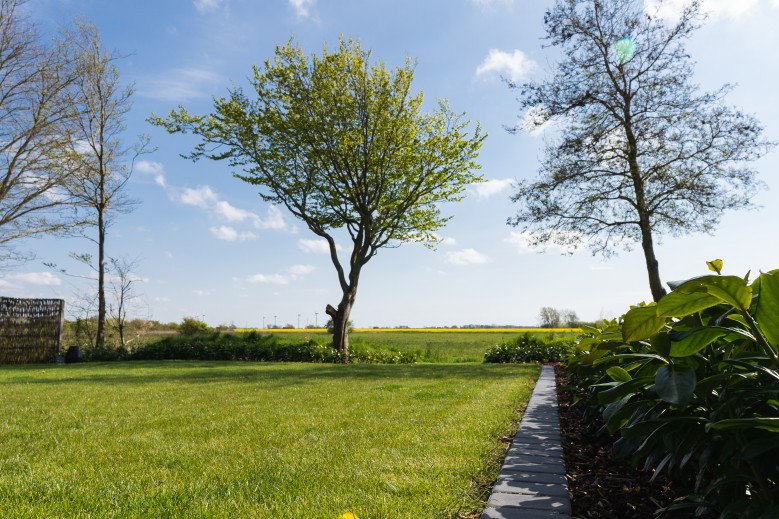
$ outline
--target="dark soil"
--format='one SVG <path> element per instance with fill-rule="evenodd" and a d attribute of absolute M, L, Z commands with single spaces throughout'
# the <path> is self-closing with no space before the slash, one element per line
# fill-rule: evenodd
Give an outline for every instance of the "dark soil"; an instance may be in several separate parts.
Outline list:
<path fill-rule="evenodd" d="M 634 469 L 627 460 L 613 459 L 611 453 L 613 438 L 604 432 L 599 433 L 602 423 L 586 421 L 582 414 L 582 409 L 572 405 L 572 394 L 564 389 L 567 384 L 565 367 L 555 366 L 561 430 L 569 491 L 572 502 L 572 518 L 577 519 L 638 519 L 651 518 L 657 509 L 668 504 L 678 496 L 669 480 L 662 476 L 650 482 L 651 474 Z M 663 518 L 687 518 L 693 515 L 676 513 L 663 515 Z"/>

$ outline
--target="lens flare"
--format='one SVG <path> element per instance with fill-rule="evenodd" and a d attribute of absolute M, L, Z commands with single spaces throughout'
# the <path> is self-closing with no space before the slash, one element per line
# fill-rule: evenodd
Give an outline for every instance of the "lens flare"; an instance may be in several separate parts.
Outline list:
<path fill-rule="evenodd" d="M 623 37 L 615 42 L 613 45 L 613 49 L 617 57 L 619 64 L 623 64 L 631 59 L 635 52 L 635 43 L 631 37 Z"/>

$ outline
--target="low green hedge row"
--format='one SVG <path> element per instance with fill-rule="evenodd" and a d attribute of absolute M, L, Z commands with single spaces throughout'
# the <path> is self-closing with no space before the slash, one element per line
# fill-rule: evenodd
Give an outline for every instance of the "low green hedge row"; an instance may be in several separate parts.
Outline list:
<path fill-rule="evenodd" d="M 320 344 L 312 340 L 300 343 L 282 343 L 274 335 L 264 335 L 253 332 L 246 334 L 225 334 L 216 332 L 192 337 L 170 336 L 132 350 L 121 348 L 89 349 L 85 352 L 85 360 L 98 361 L 129 360 L 220 360 L 310 362 L 340 362 L 341 358 L 331 346 Z M 417 362 L 415 354 L 392 351 L 373 351 L 362 348 L 353 348 L 348 362 L 361 363 L 405 364 Z"/>
<path fill-rule="evenodd" d="M 484 355 L 484 362 L 491 363 L 524 363 L 533 362 L 544 363 L 565 361 L 570 353 L 570 344 L 558 341 L 552 342 L 545 342 L 529 333 L 525 333 L 515 339 L 498 344 L 489 349 Z"/>

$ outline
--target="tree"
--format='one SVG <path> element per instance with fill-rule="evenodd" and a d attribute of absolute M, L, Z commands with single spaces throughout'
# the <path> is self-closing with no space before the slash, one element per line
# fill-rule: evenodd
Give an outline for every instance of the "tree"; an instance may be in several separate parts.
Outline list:
<path fill-rule="evenodd" d="M 612 254 L 615 247 L 642 244 L 652 296 L 656 301 L 664 295 L 654 243 L 657 237 L 713 231 L 725 210 L 750 207 L 750 197 L 759 185 L 755 171 L 744 164 L 761 156 L 773 145 L 761 138 L 762 128 L 756 119 L 724 104 L 730 85 L 702 94 L 693 82 L 693 64 L 683 44 L 701 24 L 700 1 L 692 1 L 670 27 L 640 0 L 558 0 L 544 16 L 548 43 L 564 52 L 550 79 L 511 86 L 520 90 L 520 102 L 532 127 L 557 119 L 561 126 L 559 139 L 547 146 L 537 180 L 520 182 L 513 199 L 520 206 L 516 215 L 508 220 L 511 225 L 523 227 L 537 245 L 553 242 L 571 247 L 587 243 L 594 253 Z"/>
<path fill-rule="evenodd" d="M 17 240 L 72 229 L 75 224 L 72 213 L 66 210 L 69 201 L 61 187 L 72 171 L 56 167 L 67 151 L 72 117 L 69 89 L 75 77 L 73 66 L 64 50 L 64 43 L 55 43 L 47 47 L 41 44 L 35 31 L 17 12 L 23 0 L 0 0 L 0 262 L 22 259 L 24 255 L 13 247 Z"/>
<path fill-rule="evenodd" d="M 121 347 L 126 347 L 125 333 L 127 329 L 128 317 L 130 311 L 139 296 L 138 295 L 135 288 L 139 280 L 132 272 L 137 267 L 137 260 L 130 260 L 126 258 L 109 258 L 110 270 L 113 274 L 113 277 L 109 283 L 113 299 L 114 304 L 109 306 L 109 313 L 112 318 L 114 326 L 119 335 L 119 343 Z"/>
<path fill-rule="evenodd" d="M 119 72 L 113 63 L 117 57 L 102 48 L 99 32 L 93 25 L 76 21 L 76 31 L 68 31 L 67 36 L 78 76 L 75 82 L 72 109 L 76 123 L 69 140 L 70 150 L 69 159 L 62 167 L 73 173 L 68 183 L 68 191 L 80 211 L 85 214 L 90 228 L 94 228 L 94 235 L 84 231 L 82 235 L 97 245 L 97 274 L 98 289 L 96 348 L 103 348 L 105 343 L 106 300 L 105 285 L 107 256 L 105 251 L 107 231 L 115 215 L 131 211 L 135 203 L 125 195 L 125 187 L 132 174 L 132 166 L 126 163 L 129 156 L 131 164 L 140 153 L 146 152 L 146 141 L 143 137 L 135 147 L 126 147 L 120 138 L 125 129 L 124 119 L 131 106 L 132 86 L 121 86 Z"/>
<path fill-rule="evenodd" d="M 362 49 L 359 42 L 341 39 L 338 52 L 307 56 L 292 41 L 276 49 L 274 59 L 265 61 L 264 68 L 254 67 L 251 98 L 239 88 L 231 90 L 227 98 L 215 99 L 214 112 L 206 116 L 191 115 L 181 106 L 164 120 L 152 115 L 151 121 L 173 133 L 192 133 L 203 138 L 189 157 L 227 160 L 231 167 L 242 170 L 234 176 L 259 188 L 264 201 L 282 205 L 328 243 L 331 257 L 343 295 L 337 307 L 326 305 L 326 312 L 334 321 L 333 347 L 346 357 L 348 353 L 348 321 L 355 299 L 362 267 L 382 249 L 406 242 L 437 243 L 436 231 L 450 219 L 441 214 L 441 203 L 463 199 L 465 186 L 482 179 L 472 172 L 478 167 L 475 161 L 483 139 L 479 126 L 471 136 L 466 130 L 468 124 L 442 101 L 433 113 L 422 114 L 423 95 L 410 92 L 414 71 L 409 61 L 391 72 L 381 61 L 371 64 L 370 53 Z M 342 262 L 337 253 L 335 233 L 346 231 L 352 244 L 347 261 Z"/>
<path fill-rule="evenodd" d="M 569 309 L 565 309 L 560 311 L 561 322 L 565 327 L 572 328 L 579 326 L 580 323 L 579 318 L 576 312 Z"/>
<path fill-rule="evenodd" d="M 539 314 L 539 322 L 541 328 L 561 328 L 561 316 L 560 312 L 556 309 L 551 307 L 542 307 Z"/>

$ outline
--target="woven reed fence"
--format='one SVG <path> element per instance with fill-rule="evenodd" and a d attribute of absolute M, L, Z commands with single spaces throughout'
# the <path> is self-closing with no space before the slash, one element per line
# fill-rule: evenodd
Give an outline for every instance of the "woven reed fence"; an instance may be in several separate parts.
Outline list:
<path fill-rule="evenodd" d="M 64 299 L 24 299 L 0 297 L 0 363 L 35 363 L 54 362 L 57 355 L 61 354 L 61 347 L 64 313 Z"/>

